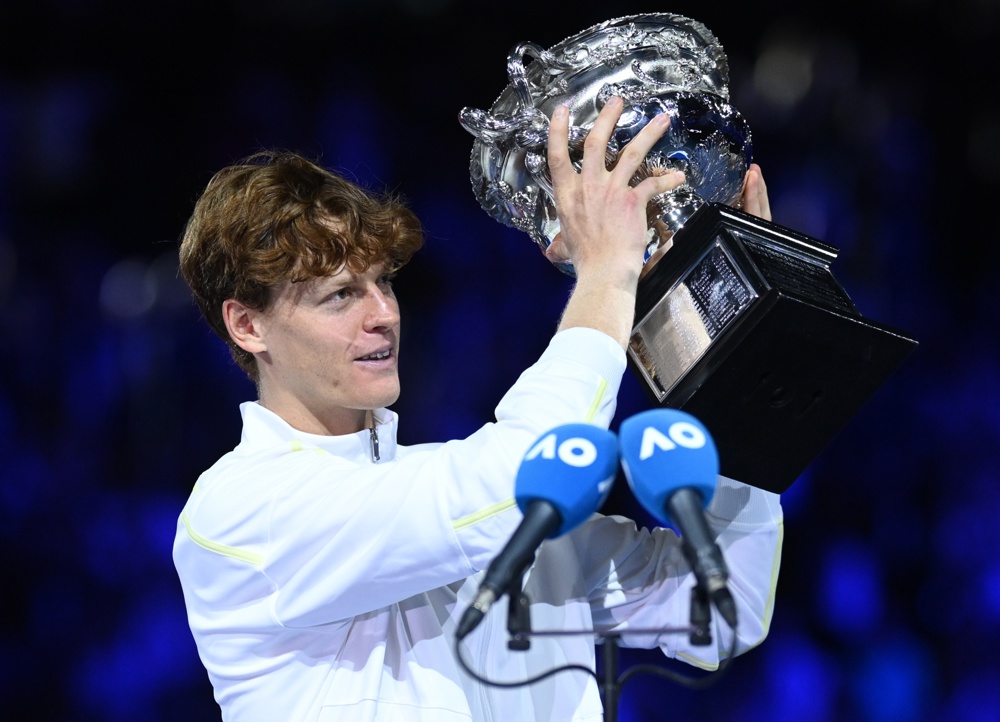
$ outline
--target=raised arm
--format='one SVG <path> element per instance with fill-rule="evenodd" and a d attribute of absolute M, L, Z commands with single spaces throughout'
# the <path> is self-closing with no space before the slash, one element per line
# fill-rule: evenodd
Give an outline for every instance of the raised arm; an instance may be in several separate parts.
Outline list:
<path fill-rule="evenodd" d="M 646 206 L 655 195 L 674 189 L 685 180 L 680 171 L 647 178 L 632 188 L 628 183 L 646 155 L 668 126 L 669 116 L 665 113 L 657 116 L 625 147 L 613 169 L 608 170 L 605 163 L 606 147 L 623 107 L 621 99 L 616 97 L 609 100 L 598 116 L 585 142 L 582 168 L 578 173 L 568 155 L 569 120 L 567 107 L 560 107 L 553 113 L 548 142 L 548 161 L 553 181 L 555 202 L 562 229 L 548 250 L 551 259 L 568 258 L 572 260 L 577 277 L 577 283 L 563 314 L 559 329 L 583 326 L 601 330 L 625 347 L 632 329 L 637 284 L 645 250 L 647 225 Z"/>

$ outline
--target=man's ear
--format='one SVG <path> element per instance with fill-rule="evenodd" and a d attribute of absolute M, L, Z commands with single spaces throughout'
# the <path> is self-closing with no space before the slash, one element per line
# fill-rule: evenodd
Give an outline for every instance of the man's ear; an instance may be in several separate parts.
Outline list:
<path fill-rule="evenodd" d="M 234 299 L 227 299 L 222 306 L 222 316 L 227 329 L 230 336 L 239 347 L 252 354 L 267 351 L 262 332 L 262 312 L 248 307 Z"/>

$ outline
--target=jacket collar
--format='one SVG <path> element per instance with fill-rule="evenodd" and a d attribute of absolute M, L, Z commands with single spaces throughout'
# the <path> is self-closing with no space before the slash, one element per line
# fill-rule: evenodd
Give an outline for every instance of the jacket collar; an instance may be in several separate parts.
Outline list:
<path fill-rule="evenodd" d="M 372 462 L 372 447 L 371 430 L 367 428 L 354 434 L 334 436 L 306 433 L 293 428 L 277 415 L 255 401 L 241 403 L 240 409 L 243 420 L 243 429 L 241 443 L 257 448 L 277 446 L 291 447 L 296 450 L 303 448 L 319 448 L 341 458 L 357 463 Z M 390 409 L 380 408 L 374 411 L 378 441 L 379 463 L 394 460 L 396 453 L 396 435 L 398 416 Z"/>

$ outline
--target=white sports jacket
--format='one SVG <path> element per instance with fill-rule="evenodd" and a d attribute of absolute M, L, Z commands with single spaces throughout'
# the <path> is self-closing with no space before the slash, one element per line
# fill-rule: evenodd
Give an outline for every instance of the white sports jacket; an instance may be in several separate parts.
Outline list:
<path fill-rule="evenodd" d="M 395 413 L 378 410 L 379 462 L 372 461 L 370 431 L 338 437 L 303 434 L 254 402 L 241 405 L 245 426 L 240 444 L 200 477 L 180 517 L 173 552 L 195 641 L 227 722 L 329 722 L 601 720 L 603 711 L 595 677 L 580 671 L 560 672 L 530 686 L 503 688 L 479 683 L 462 669 L 454 653 L 454 626 L 477 592 L 482 572 L 503 547 L 522 517 L 512 498 L 516 470 L 527 449 L 541 434 L 560 424 L 583 421 L 608 426 L 626 361 L 619 345 L 596 331 L 579 328 L 558 333 L 537 363 L 526 371 L 497 407 L 497 419 L 464 440 L 397 448 Z M 717 646 L 691 647 L 686 634 L 629 635 L 628 630 L 686 626 L 693 578 L 672 530 L 638 530 L 630 520 L 597 515 L 568 535 L 544 542 L 526 579 L 532 630 L 618 631 L 623 645 L 661 647 L 666 654 L 712 669 L 733 637 L 717 619 L 712 634 Z M 764 639 L 770 619 L 781 548 L 781 512 L 778 496 L 721 478 L 708 515 L 731 572 L 730 588 L 738 604 L 738 650 L 744 651 Z M 506 599 L 500 599 L 462 644 L 463 658 L 478 675 L 497 681 L 521 681 L 567 663 L 595 668 L 594 635 L 533 637 L 529 651 L 508 651 Z"/>

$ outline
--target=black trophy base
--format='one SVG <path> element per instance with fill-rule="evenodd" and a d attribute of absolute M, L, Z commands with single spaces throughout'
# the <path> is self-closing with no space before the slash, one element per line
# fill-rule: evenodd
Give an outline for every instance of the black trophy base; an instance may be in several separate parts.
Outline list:
<path fill-rule="evenodd" d="M 914 339 L 863 317 L 828 268 L 838 250 L 819 241 L 719 204 L 707 204 L 697 211 L 675 235 L 673 247 L 646 273 L 639 285 L 635 329 L 629 351 L 629 362 L 656 404 L 684 410 L 703 422 L 718 446 L 721 474 L 772 492 L 784 492 L 918 344 Z M 677 369 L 676 356 L 691 356 L 690 364 Z"/>

